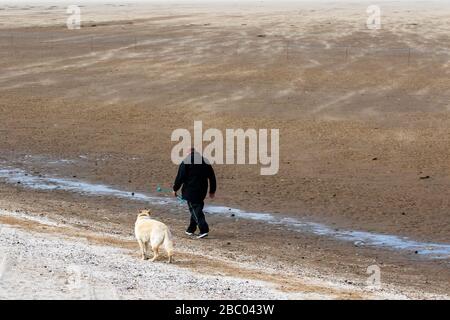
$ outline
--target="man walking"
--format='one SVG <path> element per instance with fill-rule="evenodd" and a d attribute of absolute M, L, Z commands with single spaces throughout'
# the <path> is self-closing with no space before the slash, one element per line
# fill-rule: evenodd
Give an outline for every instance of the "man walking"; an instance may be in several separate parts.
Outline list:
<path fill-rule="evenodd" d="M 203 212 L 204 202 L 208 189 L 208 181 L 209 183 L 209 194 L 210 198 L 214 198 L 216 190 L 216 180 L 214 171 L 211 165 L 197 152 L 192 148 L 190 153 L 180 165 L 178 171 L 173 187 L 173 192 L 174 196 L 177 196 L 177 192 L 182 186 L 182 198 L 186 200 L 191 214 L 190 223 L 185 233 L 193 237 L 198 226 L 200 233 L 197 238 L 203 238 L 208 236 L 209 228 Z"/>

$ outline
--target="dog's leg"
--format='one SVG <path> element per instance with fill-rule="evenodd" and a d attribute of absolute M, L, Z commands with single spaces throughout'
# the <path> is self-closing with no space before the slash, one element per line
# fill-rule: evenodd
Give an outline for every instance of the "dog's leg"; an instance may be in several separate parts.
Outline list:
<path fill-rule="evenodd" d="M 166 250 L 168 257 L 168 261 L 166 262 L 171 263 L 173 262 L 173 251 L 170 247 L 170 249 L 167 250 L 166 248 Z"/>
<path fill-rule="evenodd" d="M 156 246 L 152 246 L 152 248 L 154 255 L 151 261 L 155 261 L 159 256 L 159 245 L 154 245 Z"/>
<path fill-rule="evenodd" d="M 147 259 L 146 255 L 145 244 L 140 240 L 138 240 L 139 246 L 140 246 L 141 254 L 141 258 L 142 260 L 146 260 Z"/>
<path fill-rule="evenodd" d="M 147 259 L 149 258 L 150 246 L 150 241 L 145 243 L 144 242 L 144 246 L 146 258 Z"/>

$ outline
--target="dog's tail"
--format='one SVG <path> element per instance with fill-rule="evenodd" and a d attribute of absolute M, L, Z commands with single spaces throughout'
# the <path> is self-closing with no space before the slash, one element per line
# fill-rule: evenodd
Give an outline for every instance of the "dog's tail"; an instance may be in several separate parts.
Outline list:
<path fill-rule="evenodd" d="M 171 263 L 173 260 L 173 249 L 174 251 L 173 244 L 173 238 L 171 233 L 169 229 L 167 227 L 165 231 L 164 242 L 164 247 L 168 255 L 169 259 L 169 263 Z"/>

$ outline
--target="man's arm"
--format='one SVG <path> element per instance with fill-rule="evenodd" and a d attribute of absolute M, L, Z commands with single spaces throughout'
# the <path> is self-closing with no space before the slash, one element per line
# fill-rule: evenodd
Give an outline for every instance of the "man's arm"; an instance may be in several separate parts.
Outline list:
<path fill-rule="evenodd" d="M 183 161 L 179 166 L 178 171 L 173 187 L 173 191 L 176 193 L 181 187 L 184 182 L 185 178 L 185 165 Z"/>
<path fill-rule="evenodd" d="M 209 191 L 210 195 L 214 195 L 215 194 L 217 185 L 216 184 L 216 179 L 215 175 L 214 170 L 211 165 L 208 165 L 208 171 L 209 187 Z"/>

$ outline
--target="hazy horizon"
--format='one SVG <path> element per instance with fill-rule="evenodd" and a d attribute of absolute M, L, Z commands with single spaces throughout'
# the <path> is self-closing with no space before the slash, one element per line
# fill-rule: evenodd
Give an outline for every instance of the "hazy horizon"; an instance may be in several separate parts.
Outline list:
<path fill-rule="evenodd" d="M 261 4 L 274 4 L 281 5 L 285 4 L 308 3 L 314 4 L 319 2 L 324 3 L 352 3 L 356 4 L 361 3 L 369 3 L 373 4 L 384 3 L 402 3 L 400 2 L 409 3 L 449 3 L 449 1 L 443 0 L 432 0 L 428 1 L 424 0 L 352 0 L 284 0 L 280 1 L 274 0 L 245 0 L 241 1 L 233 0 L 161 0 L 132 0 L 130 1 L 124 0 L 51 0 L 41 1 L 37 0 L 0 0 L 0 4 L 41 4 L 45 5 L 50 4 L 85 4 L 89 3 L 94 4 L 109 4 L 113 3 L 122 4 L 143 4 L 147 3 L 170 4 L 175 4 L 179 3 L 188 4 L 206 4 L 210 3 L 219 4 L 250 4 L 254 3 Z"/>

